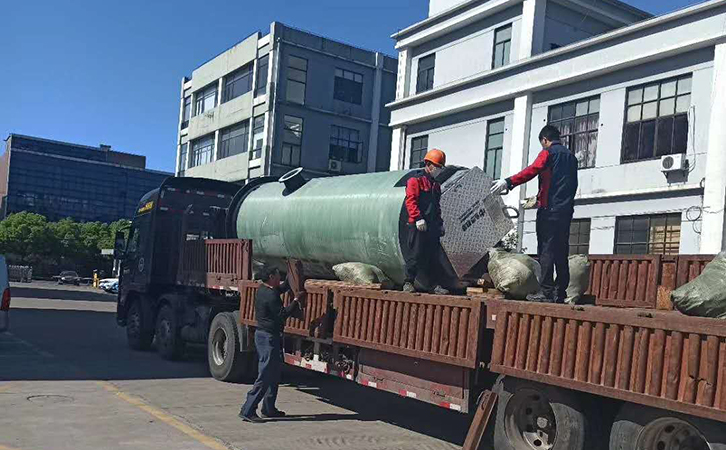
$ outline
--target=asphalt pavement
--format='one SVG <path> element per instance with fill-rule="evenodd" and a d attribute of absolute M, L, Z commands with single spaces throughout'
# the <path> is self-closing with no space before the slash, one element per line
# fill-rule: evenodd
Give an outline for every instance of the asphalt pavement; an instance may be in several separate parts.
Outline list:
<path fill-rule="evenodd" d="M 327 376 L 290 367 L 286 368 L 277 406 L 288 413 L 288 417 L 259 424 L 247 424 L 237 417 L 240 405 L 250 385 L 218 382 L 208 374 L 204 347 L 191 348 L 182 362 L 164 361 L 153 352 L 137 352 L 127 348 L 124 330 L 115 324 L 115 296 L 89 287 L 60 286 L 52 282 L 13 283 L 9 333 L 0 333 L 0 450 L 196 449 L 295 450 L 339 449 L 344 450 L 432 450 L 460 448 L 470 420 L 464 415 Z"/>

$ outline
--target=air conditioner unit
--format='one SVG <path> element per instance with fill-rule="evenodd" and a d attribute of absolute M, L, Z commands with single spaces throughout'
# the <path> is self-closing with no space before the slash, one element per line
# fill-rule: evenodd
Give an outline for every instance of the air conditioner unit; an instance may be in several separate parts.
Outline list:
<path fill-rule="evenodd" d="M 682 171 L 687 169 L 688 162 L 685 154 L 674 154 L 670 155 L 666 155 L 661 157 L 661 171 L 665 173 L 677 171 Z"/>
<path fill-rule="evenodd" d="M 330 161 L 329 159 L 329 165 L 328 170 L 332 172 L 341 172 L 342 168 L 342 162 L 340 161 L 331 159 Z"/>

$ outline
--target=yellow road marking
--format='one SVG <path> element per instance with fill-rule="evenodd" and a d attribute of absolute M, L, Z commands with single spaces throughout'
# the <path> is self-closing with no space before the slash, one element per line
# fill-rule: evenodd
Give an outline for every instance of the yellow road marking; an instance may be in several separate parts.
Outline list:
<path fill-rule="evenodd" d="M 0 444 L 0 450 L 20 450 L 13 447 L 3 446 L 5 445 Z"/>
<path fill-rule="evenodd" d="M 214 450 L 230 450 L 227 446 L 215 439 L 206 435 L 166 413 L 156 408 L 149 405 L 141 399 L 135 396 L 122 392 L 114 385 L 108 382 L 103 382 L 99 381 L 98 384 L 119 398 L 136 407 L 150 414 L 168 425 L 173 427 L 204 445 Z M 0 450 L 6 450 L 1 445 Z"/>
<path fill-rule="evenodd" d="M 0 393 L 6 391 L 10 389 L 11 385 L 10 383 L 7 383 L 0 386 Z M 3 446 L 0 446 L 0 450 L 6 450 L 1 447 Z"/>

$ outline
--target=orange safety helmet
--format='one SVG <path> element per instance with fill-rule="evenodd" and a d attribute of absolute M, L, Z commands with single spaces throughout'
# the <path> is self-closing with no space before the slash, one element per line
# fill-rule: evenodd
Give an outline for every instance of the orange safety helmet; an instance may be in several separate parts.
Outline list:
<path fill-rule="evenodd" d="M 424 158 L 424 162 L 430 162 L 436 166 L 441 167 L 446 165 L 446 156 L 444 152 L 438 149 L 432 149 L 427 152 Z"/>

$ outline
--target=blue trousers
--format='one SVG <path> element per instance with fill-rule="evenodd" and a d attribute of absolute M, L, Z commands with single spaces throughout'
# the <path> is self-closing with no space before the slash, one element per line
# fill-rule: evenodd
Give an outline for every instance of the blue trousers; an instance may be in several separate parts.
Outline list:
<path fill-rule="evenodd" d="M 283 362 L 282 340 L 280 335 L 275 335 L 266 331 L 258 329 L 255 333 L 255 344 L 259 360 L 258 367 L 258 376 L 252 388 L 247 394 L 246 400 L 241 409 L 241 413 L 246 416 L 255 414 L 259 403 L 263 401 L 262 409 L 263 413 L 273 413 L 276 409 L 275 404 L 277 396 Z"/>

